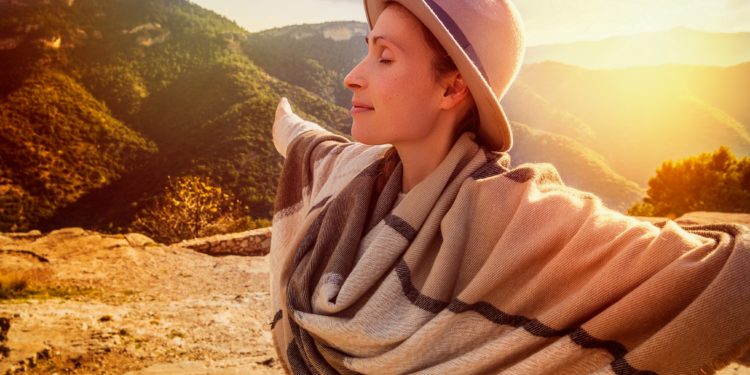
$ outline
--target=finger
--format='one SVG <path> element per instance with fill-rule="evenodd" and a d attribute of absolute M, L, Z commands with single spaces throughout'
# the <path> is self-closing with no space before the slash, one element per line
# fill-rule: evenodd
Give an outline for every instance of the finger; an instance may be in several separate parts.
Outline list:
<path fill-rule="evenodd" d="M 286 112 L 292 112 L 291 106 L 286 97 L 282 97 L 279 103 L 279 108 Z"/>

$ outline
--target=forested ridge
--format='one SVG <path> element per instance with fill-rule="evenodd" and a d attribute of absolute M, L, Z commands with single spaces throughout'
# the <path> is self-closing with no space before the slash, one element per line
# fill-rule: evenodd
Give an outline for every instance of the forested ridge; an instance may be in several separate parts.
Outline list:
<path fill-rule="evenodd" d="M 181 206 L 166 199 L 176 194 L 170 181 L 199 189 L 185 196 L 227 196 L 209 207 L 233 207 L 239 218 L 225 228 L 235 230 L 269 224 L 282 159 L 272 145 L 271 129 L 278 98 L 288 96 L 297 114 L 349 137 L 351 92 L 343 86 L 343 77 L 367 52 L 364 37 L 368 24 L 352 21 L 290 26 L 250 34 L 230 20 L 184 0 L 18 0 L 0 3 L 0 158 L 0 232 L 77 226 L 110 233 L 144 228 L 143 218 Z M 502 103 L 513 124 L 515 144 L 511 152 L 512 163 L 549 162 L 556 166 L 566 184 L 598 194 L 607 205 L 623 212 L 644 197 L 649 180 L 664 160 L 678 160 L 725 146 L 739 157 L 750 154 L 750 112 L 745 99 L 750 63 L 727 67 L 677 65 L 594 70 L 550 61 L 525 65 Z"/>
<path fill-rule="evenodd" d="M 624 68 L 593 69 L 551 61 L 525 64 L 501 103 L 513 125 L 515 143 L 510 152 L 514 166 L 526 162 L 549 162 L 557 168 L 566 184 L 595 193 L 610 207 L 623 212 L 646 195 L 649 180 L 664 161 L 684 159 L 725 145 L 739 156 L 750 154 L 750 107 L 745 104 L 750 73 L 750 61 L 729 67 L 699 65 L 700 61 L 686 58 L 679 64 L 652 66 L 631 66 Z M 289 26 L 251 34 L 246 45 L 247 52 L 262 68 L 287 81 L 303 87 L 347 107 L 351 96 L 336 95 L 343 90 L 341 80 L 367 52 L 364 36 L 367 31 L 366 24 L 353 22 L 330 22 L 325 24 Z M 708 37 L 736 47 L 742 46 L 733 35 L 691 32 L 698 42 Z M 558 45 L 546 46 L 553 54 Z M 351 39 L 334 40 L 345 34 Z"/>
<path fill-rule="evenodd" d="M 313 93 L 270 76 L 248 57 L 242 46 L 249 34 L 231 21 L 183 0 L 159 1 L 155 0 L 117 1 L 81 0 L 77 1 L 17 2 L 0 4 L 0 62 L 2 125 L 0 140 L 0 230 L 50 229 L 62 226 L 76 226 L 113 231 L 127 230 L 138 211 L 164 193 L 169 176 L 206 176 L 239 199 L 255 219 L 270 219 L 277 177 L 282 160 L 271 142 L 271 127 L 276 104 L 281 95 L 288 96 L 300 115 L 348 135 L 348 112 Z"/>

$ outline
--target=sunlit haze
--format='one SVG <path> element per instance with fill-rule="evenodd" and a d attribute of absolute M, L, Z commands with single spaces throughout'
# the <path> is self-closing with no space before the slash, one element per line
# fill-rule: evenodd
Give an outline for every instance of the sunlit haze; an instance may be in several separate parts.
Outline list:
<path fill-rule="evenodd" d="M 669 29 L 680 26 L 700 30 L 725 32 L 750 31 L 750 0 L 665 0 L 643 1 L 593 0 L 524 0 L 515 2 L 523 17 L 528 39 L 528 46 L 572 41 L 601 39 L 609 36 Z M 295 24 L 314 23 L 347 20 L 366 21 L 362 0 L 256 0 L 245 2 L 233 0 L 192 0 L 197 4 L 232 19 L 248 31 L 256 31 Z"/>

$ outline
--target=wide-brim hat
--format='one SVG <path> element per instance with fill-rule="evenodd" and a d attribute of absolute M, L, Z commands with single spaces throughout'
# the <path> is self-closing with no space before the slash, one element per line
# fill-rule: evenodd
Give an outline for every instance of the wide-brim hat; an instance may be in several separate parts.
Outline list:
<path fill-rule="evenodd" d="M 505 0 L 390 0 L 401 4 L 419 19 L 434 35 L 452 59 L 467 84 L 476 104 L 479 113 L 480 123 L 478 135 L 486 146 L 493 151 L 507 151 L 512 147 L 513 139 L 509 122 L 500 104 L 500 100 L 505 94 L 520 69 L 525 49 L 522 22 L 519 14 L 512 2 Z M 363 0 L 370 28 L 374 27 L 378 17 L 386 7 L 389 0 Z"/>

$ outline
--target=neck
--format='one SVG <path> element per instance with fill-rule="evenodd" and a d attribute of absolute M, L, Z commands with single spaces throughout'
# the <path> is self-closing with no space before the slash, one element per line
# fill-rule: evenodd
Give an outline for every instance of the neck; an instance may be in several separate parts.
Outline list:
<path fill-rule="evenodd" d="M 436 131 L 426 137 L 417 141 L 413 142 L 393 144 L 396 148 L 402 163 L 402 192 L 406 193 L 432 173 L 439 165 L 449 152 L 453 144 L 452 134 L 448 132 L 441 133 Z M 445 126 L 441 128 L 450 130 L 453 128 Z"/>

